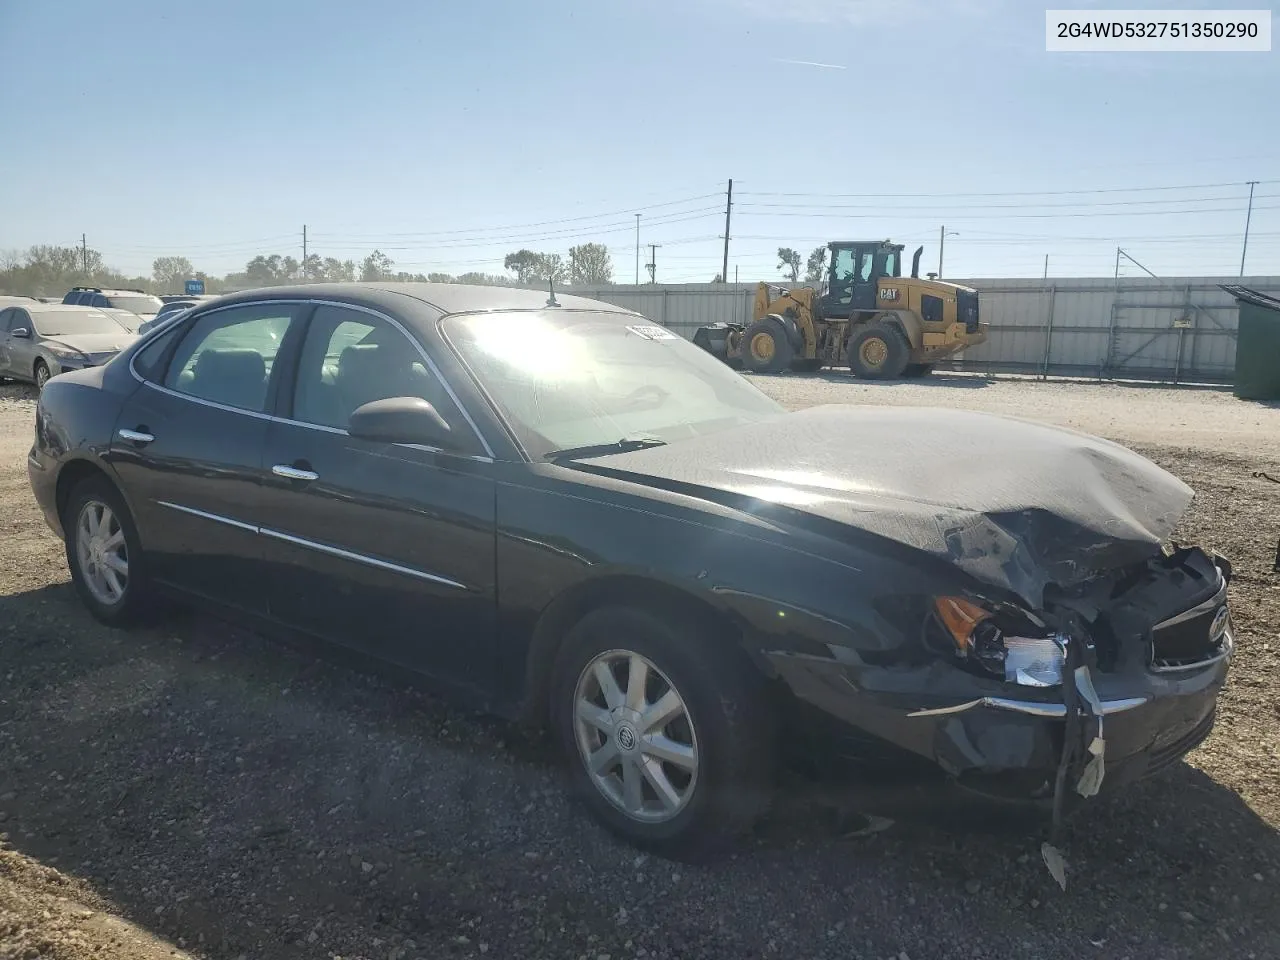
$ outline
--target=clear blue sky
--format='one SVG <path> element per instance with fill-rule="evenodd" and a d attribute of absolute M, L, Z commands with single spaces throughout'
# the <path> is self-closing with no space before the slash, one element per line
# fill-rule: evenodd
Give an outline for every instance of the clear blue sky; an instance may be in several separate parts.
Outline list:
<path fill-rule="evenodd" d="M 87 239 L 114 267 L 148 274 L 155 255 L 184 255 L 211 274 L 236 269 L 256 253 L 299 253 L 304 222 L 315 253 L 357 259 L 379 246 L 403 269 L 501 272 L 502 254 L 521 246 L 553 252 L 590 239 L 609 244 L 619 280 L 634 280 L 634 212 L 642 212 L 641 241 L 658 243 L 658 280 L 710 280 L 719 269 L 725 180 L 736 179 L 731 262 L 744 280 L 776 276 L 774 250 L 784 243 L 806 252 L 824 239 L 884 238 L 926 245 L 925 267 L 936 265 L 939 226 L 948 226 L 946 273 L 951 276 L 1039 276 L 1047 252 L 1055 275 L 1110 275 L 1118 242 L 1160 274 L 1234 274 L 1238 269 L 1248 180 L 1258 180 L 1248 273 L 1280 275 L 1280 54 L 1049 54 L 1044 51 L 1044 4 L 1007 0 L 660 0 L 646 2 L 381 0 L 176 3 L 171 0 L 0 0 L 5 77 L 0 89 L 5 145 L 0 165 L 0 250 Z M 1080 194 L 1066 191 L 1165 186 L 1192 189 Z M 1163 0 L 1162 7 L 1264 6 Z"/>

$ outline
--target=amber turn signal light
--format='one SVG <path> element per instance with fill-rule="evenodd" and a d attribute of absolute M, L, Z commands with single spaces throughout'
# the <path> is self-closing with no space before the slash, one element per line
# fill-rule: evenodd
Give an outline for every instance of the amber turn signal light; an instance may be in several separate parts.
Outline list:
<path fill-rule="evenodd" d="M 991 618 L 992 614 L 975 604 L 961 597 L 940 597 L 935 600 L 935 609 L 960 651 L 967 652 L 970 647 L 970 639 L 975 628 L 982 622 Z"/>

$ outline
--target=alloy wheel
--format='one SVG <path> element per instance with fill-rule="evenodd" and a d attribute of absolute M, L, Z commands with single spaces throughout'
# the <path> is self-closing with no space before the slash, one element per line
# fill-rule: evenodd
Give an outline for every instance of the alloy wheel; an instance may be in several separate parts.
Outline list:
<path fill-rule="evenodd" d="M 699 769 L 698 743 L 689 709 L 679 691 L 649 659 L 629 650 L 612 650 L 596 656 L 581 673 L 574 694 L 574 730 L 580 758 L 593 785 L 616 808 L 632 820 L 659 824 L 677 816 L 693 797 Z"/>
<path fill-rule="evenodd" d="M 129 565 L 127 544 L 122 526 L 109 505 L 97 500 L 88 500 L 83 506 L 77 519 L 76 534 L 76 548 L 80 569 L 85 585 L 96 600 L 107 606 L 118 604 L 123 598 L 129 582 Z"/>

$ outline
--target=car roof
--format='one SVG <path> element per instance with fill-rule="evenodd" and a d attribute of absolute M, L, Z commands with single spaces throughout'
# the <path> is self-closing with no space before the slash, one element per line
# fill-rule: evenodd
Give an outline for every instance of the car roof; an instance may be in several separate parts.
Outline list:
<path fill-rule="evenodd" d="M 111 316 L 126 314 L 130 312 L 115 308 L 105 308 L 87 305 L 60 304 L 36 303 L 21 306 L 25 309 L 34 314 L 57 313 L 65 313 L 69 312 L 101 314 Z"/>
<path fill-rule="evenodd" d="M 145 292 L 146 291 L 121 288 L 72 287 L 67 293 L 99 293 L 105 295 L 122 295 L 145 296 L 153 296 Z"/>
<path fill-rule="evenodd" d="M 217 298 L 220 303 L 265 299 L 323 299 L 327 297 L 347 301 L 370 304 L 413 313 L 413 302 L 431 307 L 444 314 L 476 312 L 541 310 L 547 307 L 549 290 L 495 286 L 442 283 L 361 282 L 357 283 L 324 283 L 271 287 L 242 291 Z M 592 299 L 556 293 L 555 298 L 563 309 L 592 310 L 634 317 L 636 311 Z M 432 319 L 424 314 L 422 319 Z"/>

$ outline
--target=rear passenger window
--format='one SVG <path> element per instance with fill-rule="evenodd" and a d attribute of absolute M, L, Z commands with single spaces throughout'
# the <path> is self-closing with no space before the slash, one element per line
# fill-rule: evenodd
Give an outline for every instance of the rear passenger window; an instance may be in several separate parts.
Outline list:
<path fill-rule="evenodd" d="M 178 332 L 176 328 L 160 334 L 136 354 L 133 360 L 133 366 L 138 375 L 149 381 L 155 382 L 161 376 L 163 361 L 168 349 L 176 338 Z"/>
<path fill-rule="evenodd" d="M 196 320 L 176 348 L 164 381 L 166 387 L 189 396 L 253 412 L 265 412 L 268 400 L 268 385 L 273 365 L 281 347 L 296 307 L 290 304 L 257 304 L 212 312 Z"/>
<path fill-rule="evenodd" d="M 388 322 L 365 312 L 321 305 L 310 319 L 299 362 L 292 412 L 293 420 L 346 430 L 351 413 L 367 402 L 395 397 L 418 397 L 429 401 L 446 421 L 455 426 L 458 421 L 451 399 L 434 373 L 428 368 L 415 344 Z"/>

